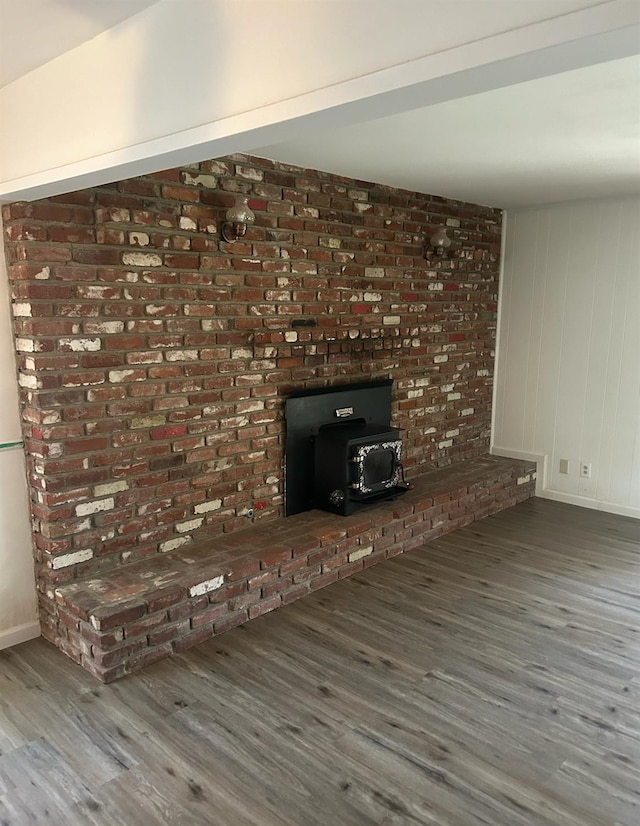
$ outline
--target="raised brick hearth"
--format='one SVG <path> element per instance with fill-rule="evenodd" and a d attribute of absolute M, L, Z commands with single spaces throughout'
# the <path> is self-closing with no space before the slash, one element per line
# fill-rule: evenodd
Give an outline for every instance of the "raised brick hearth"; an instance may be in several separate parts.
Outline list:
<path fill-rule="evenodd" d="M 226 537 L 193 546 L 186 550 L 128 565 L 107 574 L 60 587 L 56 592 L 60 618 L 67 631 L 61 649 L 106 683 L 197 644 L 388 558 L 415 548 L 439 536 L 529 498 L 535 491 L 535 465 L 517 460 L 487 457 L 417 477 L 401 500 L 373 505 L 347 518 L 316 511 L 302 513 L 288 519 L 239 531 Z"/>
<path fill-rule="evenodd" d="M 420 516 L 432 506 L 416 480 L 432 470 L 474 461 L 489 452 L 501 228 L 501 211 L 256 158 L 236 155 L 2 209 L 14 321 L 23 434 L 26 446 L 42 635 L 107 679 L 305 593 L 366 564 L 352 555 L 372 547 L 367 564 L 419 542 L 422 531 L 441 530 Z M 418 487 L 401 502 L 341 522 L 316 513 L 283 519 L 283 463 L 285 398 L 298 391 L 380 379 L 392 379 L 392 426 L 401 430 L 406 478 Z M 224 243 L 218 228 L 238 192 L 248 195 L 257 220 L 239 242 Z M 429 236 L 445 225 L 453 241 L 451 257 L 424 258 Z M 146 588 L 161 575 L 174 585 L 165 608 Z M 131 624 L 115 624 L 124 587 L 131 588 Z M 479 503 L 467 491 L 463 505 L 446 505 L 468 519 Z M 207 595 L 187 591 L 225 574 L 225 582 Z M 90 581 L 106 583 L 100 602 L 86 603 Z M 283 571 L 267 551 L 276 553 L 287 536 Z M 243 579 L 234 554 L 250 567 Z"/>

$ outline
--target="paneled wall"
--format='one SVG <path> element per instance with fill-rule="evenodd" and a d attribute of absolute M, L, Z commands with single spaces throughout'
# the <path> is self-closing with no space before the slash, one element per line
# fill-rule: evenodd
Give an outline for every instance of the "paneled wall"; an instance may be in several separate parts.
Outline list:
<path fill-rule="evenodd" d="M 544 496 L 619 513 L 640 516 L 640 198 L 575 202 L 509 213 L 507 222 L 494 415 L 494 452 L 510 455 L 542 455 L 548 457 Z M 582 463 L 591 464 L 591 478 L 579 475 Z M 560 460 L 568 459 L 568 473 L 560 473 Z"/>

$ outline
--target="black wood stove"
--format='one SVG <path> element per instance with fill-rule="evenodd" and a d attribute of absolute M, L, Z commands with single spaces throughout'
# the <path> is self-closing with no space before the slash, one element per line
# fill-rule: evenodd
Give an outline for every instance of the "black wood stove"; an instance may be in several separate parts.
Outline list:
<path fill-rule="evenodd" d="M 349 515 L 357 509 L 373 502 L 394 498 L 407 490 L 402 468 L 400 430 L 391 426 L 391 379 L 372 382 L 339 386 L 297 393 L 288 398 L 286 404 L 287 433 L 285 455 L 285 512 L 287 516 L 315 507 L 342 515 Z"/>

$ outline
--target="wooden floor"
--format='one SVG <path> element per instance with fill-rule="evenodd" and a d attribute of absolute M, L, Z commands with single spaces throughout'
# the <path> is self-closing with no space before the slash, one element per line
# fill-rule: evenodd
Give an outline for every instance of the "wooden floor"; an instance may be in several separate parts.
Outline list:
<path fill-rule="evenodd" d="M 535 499 L 387 562 L 121 682 L 104 687 L 40 639 L 0 653 L 0 825 L 31 824 L 146 826 L 171 823 L 186 826 L 409 824 L 516 826 L 638 826 L 640 822 L 640 525 L 638 521 Z"/>

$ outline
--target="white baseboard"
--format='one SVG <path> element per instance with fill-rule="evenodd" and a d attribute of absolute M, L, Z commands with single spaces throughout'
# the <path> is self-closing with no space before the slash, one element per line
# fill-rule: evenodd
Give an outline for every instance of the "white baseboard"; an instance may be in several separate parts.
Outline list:
<path fill-rule="evenodd" d="M 544 454 L 538 454 L 497 446 L 493 446 L 490 451 L 492 455 L 502 456 L 510 458 L 532 461 L 537 463 L 536 496 L 578 506 L 624 516 L 640 518 L 640 508 L 633 506 L 620 505 L 575 494 L 568 493 L 547 488 L 547 476 L 548 456 Z"/>
<path fill-rule="evenodd" d="M 588 497 L 578 495 L 549 489 L 539 493 L 535 492 L 538 496 L 556 501 L 619 515 L 640 519 L 640 508 L 632 506 L 618 505 L 614 503 L 592 499 Z"/>
<path fill-rule="evenodd" d="M 0 650 L 14 646 L 40 636 L 40 626 L 38 621 L 33 621 L 9 629 L 5 631 L 0 631 Z"/>

